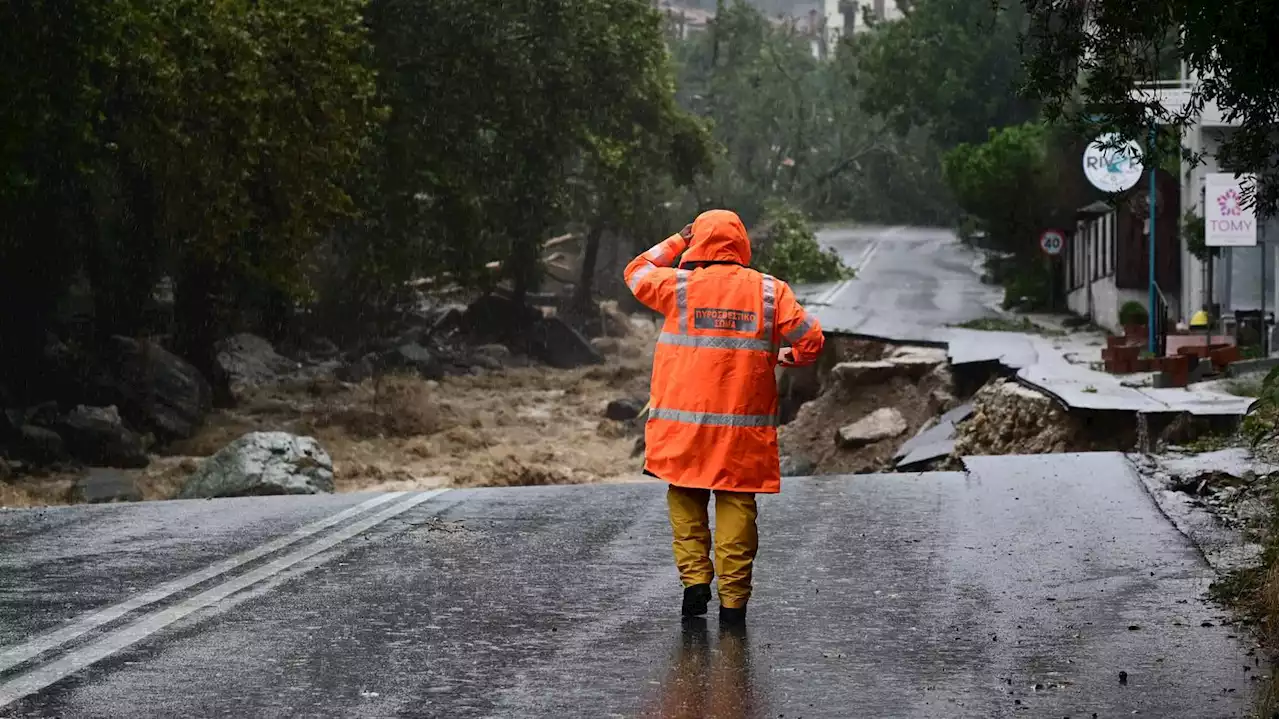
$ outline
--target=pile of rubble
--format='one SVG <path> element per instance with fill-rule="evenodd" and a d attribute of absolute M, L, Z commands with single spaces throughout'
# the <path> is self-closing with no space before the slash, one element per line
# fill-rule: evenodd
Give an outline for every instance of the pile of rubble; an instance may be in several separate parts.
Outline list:
<path fill-rule="evenodd" d="M 819 376 L 781 382 L 784 393 L 794 384 L 816 381 L 820 387 L 818 397 L 801 405 L 794 420 L 782 426 L 779 436 L 784 474 L 793 475 L 872 472 L 886 468 L 903 439 L 955 403 L 954 387 L 944 350 L 917 346 L 893 346 L 832 337 L 825 361 L 818 362 Z"/>
<path fill-rule="evenodd" d="M 959 426 L 952 456 L 1061 453 L 1079 450 L 1082 431 L 1078 419 L 1068 414 L 1059 403 L 1042 393 L 1010 380 L 998 379 L 984 386 L 973 396 L 973 415 Z"/>

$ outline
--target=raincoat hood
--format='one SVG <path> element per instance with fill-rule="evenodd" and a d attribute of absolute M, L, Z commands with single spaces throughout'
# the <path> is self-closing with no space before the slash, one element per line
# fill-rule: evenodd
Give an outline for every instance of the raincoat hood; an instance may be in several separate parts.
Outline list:
<path fill-rule="evenodd" d="M 728 262 L 746 266 L 750 264 L 751 256 L 751 246 L 744 226 L 738 215 L 731 211 L 719 209 L 704 212 L 695 219 L 692 226 L 692 238 L 688 248 L 683 256 L 681 264 L 693 262 Z"/>

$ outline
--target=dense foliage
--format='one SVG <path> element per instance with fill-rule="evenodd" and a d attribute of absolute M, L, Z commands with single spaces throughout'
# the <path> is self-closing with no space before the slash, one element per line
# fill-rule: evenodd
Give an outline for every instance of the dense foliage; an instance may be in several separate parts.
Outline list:
<path fill-rule="evenodd" d="M 8 100 L 0 115 L 0 301 L 23 310 L 0 315 L 6 367 L 17 375 L 39 368 L 46 331 L 79 328 L 88 347 L 112 334 L 160 334 L 208 372 L 215 339 L 236 328 L 283 334 L 303 306 L 338 334 L 361 334 L 401 302 L 408 279 L 433 276 L 485 290 L 505 279 L 518 296 L 537 287 L 542 240 L 571 228 L 587 238 L 577 306 L 587 307 L 602 242 L 644 247 L 710 206 L 733 207 L 752 226 L 766 221 L 779 230 L 762 258 L 792 281 L 832 279 L 845 272 L 831 254 L 819 251 L 803 216 L 887 223 L 946 224 L 956 212 L 938 167 L 951 144 L 1026 112 L 1010 88 L 1017 78 L 1007 34 L 1016 18 L 946 0 L 919 0 L 906 20 L 859 35 L 826 53 L 797 26 L 773 22 L 740 1 L 722 4 L 708 30 L 681 39 L 644 0 L 529 0 L 488 6 L 453 0 L 288 0 L 272 4 L 184 0 L 60 3 L 36 0 L 0 8 L 0 89 Z M 965 103 L 964 96 L 980 86 L 984 103 Z M 934 76 L 944 67 L 951 83 L 939 88 Z"/>
<path fill-rule="evenodd" d="M 505 276 L 518 295 L 536 286 L 541 243 L 574 217 L 608 218 L 616 230 L 652 207 L 651 185 L 688 183 L 711 162 L 710 138 L 703 124 L 677 107 L 660 15 L 642 0 L 532 0 L 488 6 L 451 0 L 283 0 L 275 3 L 108 0 L 61 3 L 36 0 L 0 7 L 0 90 L 7 99 L 0 113 L 0 334 L 6 370 L 18 375 L 37 368 L 46 331 L 79 315 L 88 345 L 110 334 L 168 333 L 182 353 L 209 371 L 216 337 L 245 323 L 265 332 L 282 329 L 301 303 L 329 309 L 359 325 L 393 303 L 407 278 L 446 272 L 462 283 L 485 288 Z M 164 318 L 150 311 L 168 278 L 174 302 Z M 502 261 L 500 277 L 483 269 L 494 259 Z"/>
<path fill-rule="evenodd" d="M 759 269 L 792 284 L 813 283 L 843 279 L 854 276 L 852 270 L 845 265 L 837 252 L 829 248 L 821 248 L 816 241 L 813 231 L 803 213 L 794 207 L 776 201 L 770 203 L 766 210 L 767 239 L 763 242 L 758 242 L 753 252 L 753 264 Z"/>

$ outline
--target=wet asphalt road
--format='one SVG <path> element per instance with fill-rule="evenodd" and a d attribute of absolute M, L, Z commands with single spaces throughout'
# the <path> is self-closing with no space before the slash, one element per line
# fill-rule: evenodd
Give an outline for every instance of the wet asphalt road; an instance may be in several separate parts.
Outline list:
<path fill-rule="evenodd" d="M 979 255 L 959 242 L 951 230 L 904 227 L 843 226 L 826 228 L 816 233 L 820 243 L 837 251 L 848 265 L 858 271 L 855 278 L 836 284 L 814 285 L 797 290 L 803 304 L 816 312 L 825 329 L 904 340 L 928 341 L 939 339 L 938 329 L 995 314 L 988 306 L 1000 300 L 1000 290 L 982 285 L 978 271 Z"/>
<path fill-rule="evenodd" d="M 1195 549 L 1164 519 L 1119 454 L 975 458 L 966 472 L 786 480 L 782 495 L 761 499 L 762 547 L 747 631 L 740 635 L 678 620 L 679 586 L 671 561 L 663 488 L 658 483 L 453 491 L 423 494 L 173 502 L 0 512 L 0 717 L 1093 717 L 1202 718 L 1244 716 L 1255 662 L 1216 608 L 1202 600 L 1213 575 Z"/>

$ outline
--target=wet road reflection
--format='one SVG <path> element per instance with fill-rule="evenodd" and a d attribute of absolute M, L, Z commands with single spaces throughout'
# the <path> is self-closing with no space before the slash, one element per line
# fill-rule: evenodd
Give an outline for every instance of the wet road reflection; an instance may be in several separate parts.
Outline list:
<path fill-rule="evenodd" d="M 750 654 L 746 628 L 723 628 L 713 637 L 705 619 L 683 621 L 680 637 L 669 661 L 670 665 L 660 687 L 659 695 L 642 716 L 664 719 L 745 719 L 760 716 L 761 708 L 755 700 L 756 693 L 752 687 Z"/>

